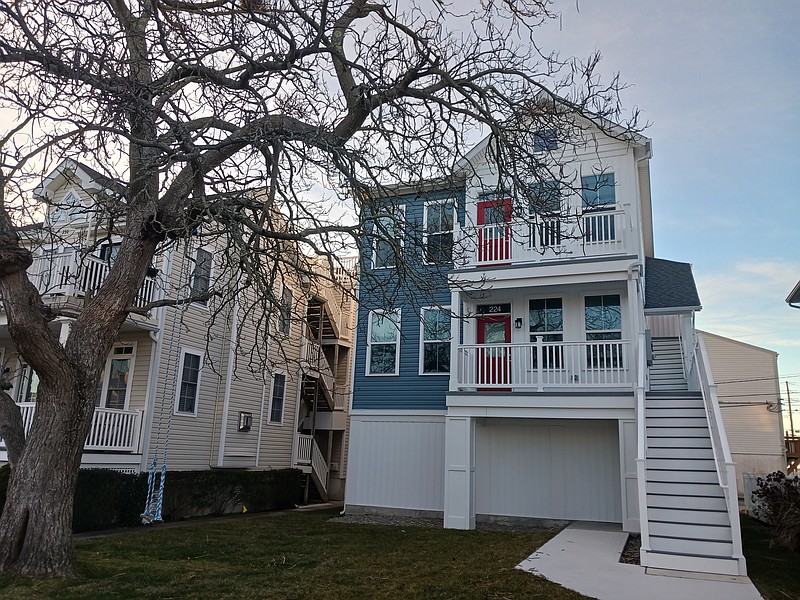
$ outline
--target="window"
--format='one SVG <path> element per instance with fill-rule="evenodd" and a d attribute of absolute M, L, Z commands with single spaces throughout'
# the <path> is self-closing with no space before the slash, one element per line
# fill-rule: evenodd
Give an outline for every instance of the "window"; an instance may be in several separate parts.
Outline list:
<path fill-rule="evenodd" d="M 426 203 L 425 208 L 425 261 L 432 263 L 447 263 L 452 262 L 454 215 L 454 206 L 451 200 Z"/>
<path fill-rule="evenodd" d="M 563 364 L 563 347 L 559 344 L 546 344 L 550 342 L 563 342 L 563 310 L 561 298 L 546 298 L 529 300 L 529 319 L 530 341 L 535 343 L 538 337 L 542 337 L 543 347 L 542 345 L 543 364 L 544 368 L 561 368 Z M 533 353 L 533 369 L 538 367 L 538 354 Z"/>
<path fill-rule="evenodd" d="M 101 378 L 101 384 L 95 404 L 97 407 L 121 410 L 126 408 L 133 364 L 134 352 L 134 345 L 114 346 L 108 359 Z"/>
<path fill-rule="evenodd" d="M 22 363 L 20 365 L 21 374 L 17 391 L 16 398 L 16 403 L 29 403 L 36 402 L 39 379 L 38 375 L 28 364 Z"/>
<path fill-rule="evenodd" d="M 183 356 L 177 408 L 177 413 L 188 414 L 196 414 L 202 356 L 203 355 L 190 352 L 184 352 Z"/>
<path fill-rule="evenodd" d="M 400 313 L 399 309 L 394 311 L 373 311 L 369 312 L 368 326 L 367 375 L 397 375 L 399 371 L 399 353 Z"/>
<path fill-rule="evenodd" d="M 115 242 L 111 243 L 105 243 L 100 246 L 99 252 L 99 256 L 102 260 L 113 264 L 119 252 L 121 246 L 121 242 Z"/>
<path fill-rule="evenodd" d="M 269 422 L 278 424 L 282 423 L 283 415 L 285 393 L 286 381 L 286 374 L 276 373 L 273 376 L 272 390 L 270 398 Z"/>
<path fill-rule="evenodd" d="M 613 208 L 616 202 L 615 197 L 615 182 L 614 173 L 604 173 L 597 175 L 585 176 L 581 178 L 583 206 L 584 209 L 608 209 Z"/>
<path fill-rule="evenodd" d="M 534 152 L 541 152 L 551 150 L 555 150 L 558 148 L 557 135 L 556 129 L 543 129 L 535 132 L 534 135 Z"/>
<path fill-rule="evenodd" d="M 558 214 L 561 210 L 561 196 L 560 183 L 556 181 L 547 181 L 543 182 L 535 183 L 530 186 L 530 202 L 529 211 L 530 215 L 543 214 Z"/>
<path fill-rule="evenodd" d="M 438 374 L 449 373 L 450 367 L 451 318 L 448 310 L 437 308 L 430 308 L 422 310 L 421 337 L 421 374 Z"/>
<path fill-rule="evenodd" d="M 585 317 L 586 337 L 587 341 L 604 341 L 621 340 L 621 304 L 619 295 L 603 295 L 599 296 L 586 296 L 585 301 Z M 606 368 L 613 367 L 617 368 L 622 366 L 622 347 L 618 344 L 612 343 L 600 344 L 590 344 L 587 349 L 588 368 Z"/>
<path fill-rule="evenodd" d="M 212 261 L 212 255 L 210 251 L 201 248 L 197 250 L 195 261 L 195 267 L 192 277 L 191 296 L 200 296 L 207 293 L 210 289 L 210 285 Z"/>
<path fill-rule="evenodd" d="M 373 245 L 373 268 L 387 268 L 396 266 L 398 250 L 402 248 L 403 239 L 402 234 L 402 225 L 404 218 L 404 206 L 400 206 L 386 212 L 382 216 L 378 216 L 373 225 L 375 234 Z"/>
<path fill-rule="evenodd" d="M 287 336 L 290 334 L 291 324 L 291 319 L 293 307 L 293 294 L 291 289 L 284 284 L 282 292 L 278 318 L 278 331 L 282 334 Z"/>

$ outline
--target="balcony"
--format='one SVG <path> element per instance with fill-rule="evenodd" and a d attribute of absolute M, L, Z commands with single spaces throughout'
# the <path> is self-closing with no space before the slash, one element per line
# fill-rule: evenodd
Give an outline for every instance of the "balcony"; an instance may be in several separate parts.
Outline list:
<path fill-rule="evenodd" d="M 138 410 L 120 410 L 96 408 L 92 420 L 91 426 L 84 447 L 84 451 L 108 451 L 128 453 L 137 453 L 142 413 Z M 22 416 L 25 435 L 29 432 L 33 419 L 36 407 L 36 403 L 20 403 L 19 405 Z M 0 446 L 5 447 L 0 438 Z"/>
<path fill-rule="evenodd" d="M 466 228 L 462 230 L 466 253 L 466 267 L 504 266 L 516 264 L 548 262 L 583 257 L 594 257 L 624 254 L 633 252 L 631 229 L 626 213 L 620 210 L 588 212 L 573 218 L 535 216 L 528 220 Z"/>
<path fill-rule="evenodd" d="M 559 391 L 581 388 L 631 388 L 633 383 L 631 346 L 628 341 L 616 340 L 573 342 L 545 342 L 538 338 L 536 342 L 528 343 L 482 344 L 459 345 L 456 360 L 456 382 L 458 390 L 471 391 L 515 391 L 528 392 Z"/>
<path fill-rule="evenodd" d="M 49 254 L 35 257 L 32 265 L 28 271 L 31 280 L 43 296 L 80 297 L 95 293 L 101 286 L 108 274 L 109 264 L 106 260 L 74 250 Z M 145 306 L 154 299 L 156 292 L 156 280 L 147 276 L 134 300 L 134 306 Z"/>

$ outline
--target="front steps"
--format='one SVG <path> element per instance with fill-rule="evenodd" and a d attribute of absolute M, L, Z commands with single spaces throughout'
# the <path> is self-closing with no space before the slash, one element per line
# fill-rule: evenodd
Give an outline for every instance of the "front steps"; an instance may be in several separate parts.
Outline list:
<path fill-rule="evenodd" d="M 702 396 L 698 393 L 651 393 L 646 396 L 646 472 L 647 516 L 650 550 L 642 553 L 642 564 L 649 567 L 730 575 L 743 575 L 743 566 L 733 555 L 733 535 L 724 492 L 719 483 Z"/>
<path fill-rule="evenodd" d="M 686 391 L 688 387 L 683 366 L 683 357 L 679 338 L 652 338 L 653 362 L 649 369 L 650 387 L 651 391 Z"/>

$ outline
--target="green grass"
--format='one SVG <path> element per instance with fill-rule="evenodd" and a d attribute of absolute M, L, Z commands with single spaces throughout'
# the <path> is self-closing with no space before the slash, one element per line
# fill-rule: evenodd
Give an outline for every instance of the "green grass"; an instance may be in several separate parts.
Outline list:
<path fill-rule="evenodd" d="M 742 516 L 742 534 L 744 551 L 747 562 L 748 575 L 761 593 L 765 600 L 775 600 L 800 599 L 800 554 L 790 552 L 783 548 L 770 545 L 770 528 L 747 516 Z"/>
<path fill-rule="evenodd" d="M 366 600 L 376 598 L 473 599 L 574 599 L 586 597 L 513 568 L 557 532 L 553 530 L 518 533 L 449 530 L 335 523 L 325 522 L 335 514 L 331 510 L 267 515 L 252 515 L 221 521 L 205 521 L 177 528 L 151 529 L 76 542 L 80 579 L 29 579 L 5 575 L 0 576 L 0 598 L 106 598 L 246 598 Z"/>

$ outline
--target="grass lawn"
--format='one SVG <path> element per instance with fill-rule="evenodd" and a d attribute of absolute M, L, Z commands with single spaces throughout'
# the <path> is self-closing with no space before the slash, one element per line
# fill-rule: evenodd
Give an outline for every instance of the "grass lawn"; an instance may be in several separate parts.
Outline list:
<path fill-rule="evenodd" d="M 461 531 L 407 527 L 326 523 L 336 512 L 318 511 L 249 516 L 219 521 L 206 521 L 177 528 L 156 528 L 76 542 L 80 580 L 32 579 L 0 575 L 0 598 L 76 598 L 252 598 L 362 600 L 377 598 L 574 599 L 586 597 L 518 570 L 513 567 L 556 533 L 551 531 L 515 533 L 480 531 Z"/>
<path fill-rule="evenodd" d="M 790 552 L 780 547 L 770 547 L 770 531 L 768 527 L 749 517 L 742 516 L 742 534 L 744 551 L 747 562 L 748 575 L 761 593 L 765 600 L 775 600 L 800 599 L 800 554 Z"/>

